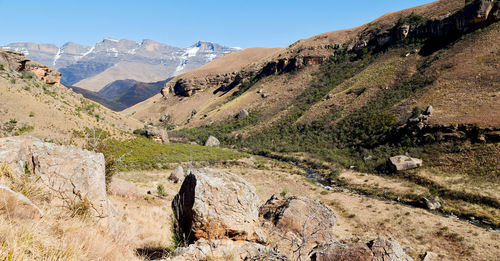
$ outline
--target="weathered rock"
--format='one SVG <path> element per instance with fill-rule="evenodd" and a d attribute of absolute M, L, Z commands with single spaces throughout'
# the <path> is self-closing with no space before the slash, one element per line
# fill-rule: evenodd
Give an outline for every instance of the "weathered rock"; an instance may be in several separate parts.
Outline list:
<path fill-rule="evenodd" d="M 61 74 L 45 65 L 43 65 L 28 59 L 23 54 L 12 51 L 2 49 L 0 52 L 0 64 L 3 64 L 14 70 L 18 72 L 28 72 L 32 73 L 39 81 L 49 84 L 55 84 L 60 82 Z"/>
<path fill-rule="evenodd" d="M 205 146 L 218 147 L 220 145 L 220 141 L 215 137 L 213 136 L 209 136 L 209 137 L 206 141 L 204 145 Z"/>
<path fill-rule="evenodd" d="M 413 259 L 406 254 L 400 244 L 395 240 L 391 238 L 387 239 L 380 237 L 367 243 L 373 253 L 374 258 L 372 259 L 375 261 L 413 261 Z"/>
<path fill-rule="evenodd" d="M 284 261 L 289 259 L 275 250 L 257 243 L 243 241 L 221 240 L 212 240 L 210 241 L 201 239 L 194 244 L 189 245 L 188 247 L 178 248 L 175 250 L 173 256 L 170 260 L 174 261 L 197 260 L 256 260 L 269 260 Z"/>
<path fill-rule="evenodd" d="M 311 251 L 311 260 L 316 261 L 329 261 L 333 260 L 344 261 L 413 261 L 413 259 L 406 254 L 400 245 L 396 240 L 390 239 L 378 238 L 366 243 L 333 243 L 327 246 L 319 245 Z"/>
<path fill-rule="evenodd" d="M 441 204 L 439 198 L 436 196 L 432 196 L 428 198 L 425 197 L 423 198 L 426 205 L 428 209 L 433 210 L 437 209 L 441 207 Z"/>
<path fill-rule="evenodd" d="M 80 149 L 73 146 L 61 146 L 51 143 L 45 143 L 33 137 L 27 136 L 20 137 L 12 137 L 0 139 L 0 162 L 14 167 L 13 169 L 16 175 L 23 175 L 25 166 L 29 166 L 34 174 L 40 177 L 40 181 L 51 191 L 54 196 L 61 198 L 68 202 L 88 201 L 92 207 L 89 210 L 93 216 L 112 218 L 115 214 L 115 209 L 108 199 L 106 194 L 105 173 L 105 164 L 103 154 Z"/>
<path fill-rule="evenodd" d="M 200 239 L 223 239 L 227 238 L 235 240 L 243 240 L 259 242 L 263 242 L 264 238 L 261 231 L 258 214 L 258 197 L 256 193 L 255 187 L 248 183 L 243 179 L 235 175 L 228 172 L 223 172 L 208 168 L 204 168 L 191 172 L 185 179 L 178 194 L 174 198 L 172 205 L 179 230 L 190 243 Z"/>
<path fill-rule="evenodd" d="M 245 118 L 250 115 L 249 114 L 249 113 L 246 109 L 242 109 L 238 114 L 238 118 L 244 119 Z"/>
<path fill-rule="evenodd" d="M 171 120 L 171 116 L 167 113 L 164 114 L 164 115 L 160 117 L 159 121 L 165 123 L 170 121 Z"/>
<path fill-rule="evenodd" d="M 169 143 L 168 133 L 163 129 L 161 129 L 154 127 L 149 127 L 145 130 L 147 136 L 152 138 L 155 142 L 162 143 Z"/>
<path fill-rule="evenodd" d="M 314 249 L 312 253 L 311 260 L 316 261 L 329 261 L 333 260 L 338 261 L 358 261 L 373 260 L 373 253 L 367 245 L 363 243 L 355 243 L 349 244 L 337 243 L 333 243 L 325 248 L 322 246 L 318 246 Z"/>
<path fill-rule="evenodd" d="M 43 215 L 42 211 L 36 206 L 33 202 L 23 195 L 12 190 L 8 187 L 0 184 L 0 213 L 4 213 L 10 217 L 27 218 L 41 218 Z"/>
<path fill-rule="evenodd" d="M 421 159 L 414 158 L 403 155 L 399 155 L 399 156 L 390 157 L 388 163 L 389 168 L 394 171 L 403 171 L 416 168 L 421 167 L 423 163 Z"/>
<path fill-rule="evenodd" d="M 270 94 L 266 92 L 262 93 L 261 92 L 261 96 L 262 98 L 266 98 L 270 96 Z"/>
<path fill-rule="evenodd" d="M 270 221 L 285 234 L 292 232 L 294 236 L 305 235 L 311 238 L 312 241 L 317 240 L 327 240 L 331 239 L 337 217 L 334 211 L 317 200 L 303 196 L 297 197 L 293 196 L 285 199 L 279 199 L 273 195 L 265 204 L 260 207 L 259 211 L 259 215 L 265 219 Z"/>
<path fill-rule="evenodd" d="M 140 193 L 137 187 L 133 184 L 127 181 L 114 177 L 108 186 L 108 193 L 111 195 L 118 196 L 131 199 L 139 197 Z"/>
<path fill-rule="evenodd" d="M 439 258 L 438 254 L 437 254 L 433 252 L 427 251 L 429 252 L 426 252 L 424 257 L 423 260 L 424 261 L 438 261 L 439 259 Z"/>
<path fill-rule="evenodd" d="M 424 112 L 424 115 L 429 115 L 429 116 L 433 114 L 434 113 L 434 109 L 432 105 L 429 105 Z"/>
<path fill-rule="evenodd" d="M 182 166 L 178 166 L 172 171 L 168 179 L 174 182 L 175 183 L 181 182 L 184 180 L 185 176 L 185 174 Z"/>

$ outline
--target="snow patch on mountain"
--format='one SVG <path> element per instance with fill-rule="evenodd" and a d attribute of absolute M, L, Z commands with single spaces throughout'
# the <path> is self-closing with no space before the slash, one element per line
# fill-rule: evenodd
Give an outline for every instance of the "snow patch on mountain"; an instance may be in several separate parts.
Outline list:
<path fill-rule="evenodd" d="M 54 58 L 53 63 L 54 68 L 56 65 L 57 60 L 60 60 L 58 59 L 62 56 L 61 55 L 64 51 L 60 48 L 58 48 L 58 50 Z"/>

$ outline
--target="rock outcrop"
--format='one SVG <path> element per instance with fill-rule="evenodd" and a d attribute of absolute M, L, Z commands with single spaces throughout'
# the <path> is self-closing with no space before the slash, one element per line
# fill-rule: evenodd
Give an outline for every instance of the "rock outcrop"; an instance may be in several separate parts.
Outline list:
<path fill-rule="evenodd" d="M 55 70 L 52 69 L 47 66 L 38 63 L 30 60 L 26 58 L 23 54 L 11 51 L 5 50 L 0 49 L 0 64 L 6 65 L 8 67 L 12 70 L 19 72 L 30 72 L 40 81 L 51 85 L 60 83 L 61 74 Z"/>
<path fill-rule="evenodd" d="M 244 241 L 234 241 L 225 239 L 227 240 L 200 240 L 195 243 L 183 248 L 177 248 L 174 253 L 172 258 L 170 260 L 174 261 L 195 260 L 268 260 L 285 261 L 289 258 L 280 254 L 275 250 L 269 247 L 256 243 Z"/>
<path fill-rule="evenodd" d="M 32 137 L 26 136 L 22 137 L 12 137 L 0 139 L 0 162 L 10 167 L 17 176 L 24 175 L 26 169 L 40 178 L 40 182 L 50 191 L 53 197 L 59 198 L 67 204 L 84 201 L 89 203 L 91 215 L 103 218 L 112 218 L 116 211 L 106 195 L 105 172 L 104 155 L 80 149 L 73 146 L 61 146 L 51 143 L 46 143 Z"/>
<path fill-rule="evenodd" d="M 401 246 L 397 241 L 393 239 L 378 238 L 365 243 L 341 243 L 337 242 L 327 246 L 317 246 L 311 253 L 311 260 L 316 261 L 328 261 L 332 260 L 345 261 L 413 261 L 413 259 L 406 254 Z"/>
<path fill-rule="evenodd" d="M 409 157 L 404 155 L 400 155 L 398 156 L 390 157 L 387 163 L 390 170 L 393 171 L 403 171 L 412 169 L 417 168 L 422 166 L 422 160 L 420 159 Z"/>
<path fill-rule="evenodd" d="M 5 214 L 10 217 L 24 218 L 28 218 L 32 219 L 37 218 L 41 218 L 43 215 L 42 211 L 29 199 L 25 196 L 12 190 L 8 187 L 4 185 L 0 184 L 0 214 Z"/>
<path fill-rule="evenodd" d="M 430 198 L 424 197 L 423 199 L 426 205 L 429 210 L 433 210 L 437 209 L 441 207 L 441 203 L 439 199 L 439 197 L 435 196 L 428 197 Z"/>
<path fill-rule="evenodd" d="M 220 145 L 220 141 L 215 137 L 213 136 L 209 136 L 209 137 L 206 141 L 204 145 L 205 146 L 218 147 Z"/>
<path fill-rule="evenodd" d="M 151 126 L 151 127 L 146 128 L 144 131 L 145 136 L 152 139 L 156 142 L 159 143 L 169 143 L 169 141 L 168 134 L 166 130 Z"/>
<path fill-rule="evenodd" d="M 243 179 L 235 175 L 228 172 L 223 172 L 212 169 L 205 168 L 191 172 L 185 179 L 178 194 L 174 198 L 172 202 L 172 206 L 177 224 L 179 230 L 188 242 L 192 242 L 202 239 L 221 239 L 244 240 L 254 242 L 261 242 L 265 241 L 261 231 L 258 214 L 258 197 L 256 193 L 255 187 L 248 183 Z"/>
<path fill-rule="evenodd" d="M 307 236 L 312 241 L 318 240 L 323 241 L 330 240 L 334 229 L 337 217 L 334 211 L 317 200 L 302 196 L 298 197 L 294 196 L 279 200 L 274 194 L 265 204 L 260 207 L 259 213 L 264 219 L 269 221 L 285 234 L 293 233 L 293 237 Z"/>

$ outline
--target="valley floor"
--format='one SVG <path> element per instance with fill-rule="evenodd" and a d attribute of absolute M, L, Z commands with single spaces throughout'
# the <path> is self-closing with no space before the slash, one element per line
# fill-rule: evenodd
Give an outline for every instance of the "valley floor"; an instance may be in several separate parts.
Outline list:
<path fill-rule="evenodd" d="M 231 172 L 240 176 L 255 186 L 262 204 L 273 194 L 304 195 L 318 199 L 332 208 L 338 215 L 336 235 L 337 239 L 357 239 L 365 242 L 378 236 L 392 237 L 399 241 L 409 255 L 420 261 L 422 256 L 428 250 L 440 255 L 443 260 L 494 260 L 500 256 L 500 234 L 490 229 L 476 226 L 466 221 L 435 214 L 423 209 L 403 205 L 399 203 L 362 196 L 345 189 L 327 190 L 304 176 L 304 171 L 290 164 L 261 157 L 252 157 L 229 162 L 211 164 L 211 167 Z M 122 172 L 116 175 L 111 191 L 111 199 L 120 213 L 122 221 L 126 223 L 127 233 L 133 240 L 133 246 L 146 258 L 154 259 L 171 252 L 173 243 L 171 230 L 172 222 L 171 201 L 179 189 L 181 184 L 175 184 L 168 180 L 171 171 L 142 171 Z M 375 183 L 403 190 L 407 189 L 403 183 L 381 177 L 345 170 L 340 176 L 357 182 L 371 184 Z M 159 183 L 164 186 L 166 194 L 158 197 L 157 190 Z M 208 164 L 196 163 L 197 168 Z"/>

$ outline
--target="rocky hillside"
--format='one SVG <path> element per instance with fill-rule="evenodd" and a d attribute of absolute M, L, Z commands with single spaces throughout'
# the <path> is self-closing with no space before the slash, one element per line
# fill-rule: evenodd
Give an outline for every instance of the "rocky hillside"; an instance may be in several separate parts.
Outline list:
<path fill-rule="evenodd" d="M 0 87 L 2 95 L 0 97 L 0 125 L 0 136 L 20 135 L 24 133 L 28 133 L 51 140 L 66 143 L 81 139 L 86 128 L 98 128 L 105 129 L 117 136 L 124 136 L 123 131 L 130 131 L 141 126 L 139 122 L 122 116 L 87 99 L 59 83 L 60 73 L 46 66 L 29 60 L 22 54 L 7 50 L 0 50 Z"/>
<path fill-rule="evenodd" d="M 426 206 L 421 193 L 439 196 L 446 202 L 440 211 L 447 214 L 454 213 L 499 226 L 500 195 L 494 184 L 498 185 L 500 149 L 500 76 L 498 68 L 500 61 L 500 5 L 498 1 L 481 0 L 473 1 L 443 0 L 421 6 L 387 14 L 367 24 L 355 28 L 322 34 L 311 38 L 298 41 L 290 46 L 233 68 L 222 70 L 219 66 L 229 55 L 186 74 L 180 75 L 167 84 L 162 93 L 125 111 L 128 115 L 157 124 L 165 124 L 159 119 L 169 119 L 169 127 L 177 127 L 172 136 L 201 143 L 211 135 L 220 139 L 222 144 L 254 153 L 297 161 L 304 161 L 322 169 L 326 182 L 348 182 L 354 188 L 381 196 L 375 185 L 371 186 L 349 176 L 338 177 L 338 169 L 348 168 L 375 174 L 387 173 L 386 163 L 390 157 L 404 154 L 423 159 L 423 167 L 408 174 L 397 174 L 399 180 L 424 188 L 421 192 L 402 192 L 396 189 L 382 195 L 387 198 L 402 200 L 416 206 Z"/>
<path fill-rule="evenodd" d="M 60 47 L 50 44 L 24 43 L 17 43 L 7 44 L 4 48 L 20 52 L 32 60 L 42 63 L 59 70 L 62 74 L 61 82 L 66 85 L 71 85 L 93 91 L 98 91 L 108 84 L 118 80 L 132 79 L 143 82 L 150 82 L 164 80 L 171 76 L 194 69 L 227 53 L 239 50 L 238 48 L 230 48 L 213 43 L 200 41 L 187 48 L 173 47 L 146 39 L 141 42 L 137 42 L 125 39 L 106 38 L 94 46 L 85 46 L 72 43 L 67 43 Z"/>

